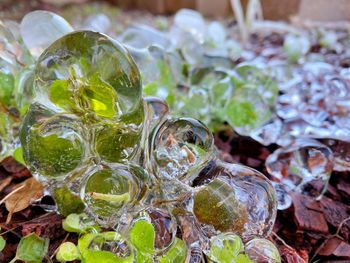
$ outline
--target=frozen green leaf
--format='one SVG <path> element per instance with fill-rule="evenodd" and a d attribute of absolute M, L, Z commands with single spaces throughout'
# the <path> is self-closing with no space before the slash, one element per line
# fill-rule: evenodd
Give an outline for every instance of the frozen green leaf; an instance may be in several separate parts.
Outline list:
<path fill-rule="evenodd" d="M 72 138 L 72 139 L 54 134 L 51 134 L 46 136 L 42 136 L 39 134 L 40 130 L 36 129 L 32 131 L 33 135 L 28 145 L 31 152 L 32 158 L 36 161 L 41 173 L 42 174 L 49 177 L 54 177 L 66 174 L 74 169 L 81 161 L 83 153 L 83 146 L 76 136 Z"/>
<path fill-rule="evenodd" d="M 237 263 L 253 263 L 255 262 L 251 260 L 247 255 L 243 254 L 239 254 L 235 260 L 234 262 Z"/>
<path fill-rule="evenodd" d="M 80 259 L 80 255 L 79 251 L 77 247 L 74 243 L 70 242 L 64 242 L 59 246 L 58 251 L 56 255 L 56 259 L 60 262 L 65 262 L 69 261 L 78 260 Z"/>
<path fill-rule="evenodd" d="M 184 241 L 178 238 L 175 238 L 174 242 L 168 251 L 159 259 L 159 263 L 181 263 L 185 262 L 186 256 L 186 245 Z"/>
<path fill-rule="evenodd" d="M 226 234 L 221 234 L 212 238 L 210 241 L 211 246 L 209 251 L 207 254 L 210 259 L 216 262 L 225 263 L 235 262 L 236 257 L 244 250 L 244 246 L 240 237 L 239 236 L 232 233 L 224 233 Z"/>
<path fill-rule="evenodd" d="M 89 217 L 85 214 L 84 213 L 80 214 L 73 214 L 75 213 L 68 215 L 63 221 L 62 225 L 64 230 L 68 232 L 79 233 L 79 234 L 89 232 L 98 232 L 100 229 L 98 225 Z"/>
<path fill-rule="evenodd" d="M 24 165 L 26 165 L 26 164 L 23 158 L 23 151 L 22 147 L 19 147 L 15 149 L 13 153 L 13 156 L 16 161 Z"/>
<path fill-rule="evenodd" d="M 57 106 L 67 110 L 74 108 L 75 106 L 72 93 L 69 89 L 69 84 L 67 80 L 56 80 L 51 84 L 50 88 L 49 93 L 50 100 Z"/>
<path fill-rule="evenodd" d="M 0 72 L 0 102 L 7 106 L 10 106 L 12 94 L 14 89 L 15 82 L 14 78 L 12 74 L 7 74 L 3 72 Z"/>
<path fill-rule="evenodd" d="M 235 127 L 241 127 L 247 125 L 253 125 L 257 118 L 257 114 L 254 109 L 253 105 L 249 102 L 243 102 L 232 99 L 228 106 L 226 110 L 227 117 L 230 124 Z"/>
<path fill-rule="evenodd" d="M 135 222 L 132 227 L 130 231 L 130 240 L 131 242 L 141 253 L 152 254 L 154 253 L 155 247 L 154 243 L 155 241 L 155 230 L 153 225 L 149 222 L 143 219 L 140 219 Z"/>
<path fill-rule="evenodd" d="M 53 191 L 53 196 L 55 200 L 59 213 L 63 215 L 63 216 L 67 216 L 73 213 L 81 213 L 84 209 L 84 205 L 79 196 L 72 193 L 67 187 L 68 186 L 64 186 L 59 188 L 55 188 Z"/>
<path fill-rule="evenodd" d="M 129 243 L 122 238 L 117 232 L 110 231 L 97 234 L 92 233 L 86 234 L 78 240 L 78 247 L 81 254 L 82 262 L 85 263 L 130 263 L 134 262 L 134 254 L 132 250 L 129 246 Z M 105 242 L 112 242 L 116 246 L 118 244 L 122 244 L 128 246 L 122 248 L 124 249 L 130 248 L 130 253 L 123 257 L 119 255 L 113 253 L 109 251 L 103 250 Z M 115 246 L 113 249 L 117 249 Z"/>

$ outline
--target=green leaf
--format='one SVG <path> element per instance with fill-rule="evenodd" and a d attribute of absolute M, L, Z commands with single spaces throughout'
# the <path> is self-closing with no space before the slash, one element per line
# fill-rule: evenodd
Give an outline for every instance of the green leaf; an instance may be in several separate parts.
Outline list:
<path fill-rule="evenodd" d="M 34 233 L 32 233 L 22 238 L 19 243 L 17 248 L 15 260 L 22 260 L 28 262 L 41 262 L 48 251 L 49 241 L 49 239 L 44 239 L 39 237 Z"/>
<path fill-rule="evenodd" d="M 46 136 L 40 136 L 40 128 L 30 130 L 32 133 L 28 145 L 30 153 L 32 160 L 29 160 L 29 163 L 33 163 L 37 165 L 38 169 L 42 175 L 50 177 L 54 177 L 64 175 L 73 170 L 80 163 L 83 156 L 83 147 L 82 143 L 79 138 L 75 135 L 64 137 L 57 134 L 50 134 Z"/>
<path fill-rule="evenodd" d="M 175 238 L 174 242 L 168 251 L 159 259 L 159 263 L 181 263 L 185 262 L 187 249 L 184 241 L 178 238 Z"/>
<path fill-rule="evenodd" d="M 82 257 L 82 262 L 85 263 L 130 263 L 134 262 L 134 254 L 131 247 L 129 247 L 131 252 L 129 256 L 123 257 L 118 256 L 111 252 L 102 250 L 104 242 L 111 242 L 111 241 L 115 244 L 123 243 L 129 246 L 128 242 L 121 237 L 121 235 L 116 232 L 110 231 L 106 232 L 97 234 L 92 233 L 86 234 L 78 240 L 78 247 Z"/>
<path fill-rule="evenodd" d="M 58 251 L 56 255 L 56 259 L 60 262 L 65 262 L 69 261 L 78 260 L 80 259 L 80 255 L 79 251 L 77 247 L 74 243 L 70 242 L 63 242 L 59 247 Z"/>
<path fill-rule="evenodd" d="M 10 106 L 12 94 L 14 89 L 15 84 L 15 80 L 12 74 L 7 74 L 3 72 L 0 72 L 0 102 L 7 106 Z"/>
<path fill-rule="evenodd" d="M 6 244 L 6 240 L 1 236 L 0 237 L 0 252 L 4 249 Z"/>
<path fill-rule="evenodd" d="M 212 225 L 217 230 L 225 232 L 234 230 L 241 230 L 242 224 L 235 224 L 239 221 L 238 219 L 247 217 L 246 212 L 239 204 L 233 188 L 226 182 L 220 179 L 216 178 L 206 185 L 197 189 L 194 195 L 194 200 L 193 211 L 198 221 L 204 224 Z"/>
<path fill-rule="evenodd" d="M 75 213 L 68 215 L 63 221 L 62 225 L 64 230 L 68 232 L 79 233 L 79 234 L 89 232 L 98 232 L 100 231 L 100 227 L 89 217 L 85 214 L 84 213 L 80 214 L 73 214 Z"/>
<path fill-rule="evenodd" d="M 254 123 L 257 119 L 257 114 L 254 109 L 253 105 L 249 102 L 241 102 L 234 99 L 232 99 L 228 106 L 226 110 L 226 114 L 228 118 L 229 123 L 233 126 L 236 127 L 240 127 L 248 125 L 253 125 Z"/>
<path fill-rule="evenodd" d="M 207 255 L 210 259 L 216 262 L 225 263 L 237 262 L 235 260 L 239 253 L 243 251 L 244 247 L 243 243 L 241 239 L 238 235 L 231 233 L 224 233 L 226 234 L 221 234 L 212 238 L 210 242 L 211 245 L 209 253 Z"/>
<path fill-rule="evenodd" d="M 75 106 L 75 105 L 72 92 L 69 89 L 69 82 L 66 80 L 55 80 L 51 85 L 49 92 L 49 96 L 51 101 L 59 107 L 63 109 L 68 110 L 76 107 Z"/>
<path fill-rule="evenodd" d="M 117 107 L 115 102 L 117 101 L 117 94 L 115 90 L 111 86 L 104 82 L 96 75 L 89 79 L 89 80 L 82 88 L 81 95 L 82 105 L 83 107 L 87 104 L 83 102 L 86 101 L 90 108 L 96 115 L 109 119 L 113 119 L 116 115 L 119 109 Z"/>
<path fill-rule="evenodd" d="M 234 262 L 237 263 L 253 263 L 255 262 L 251 260 L 247 255 L 243 254 L 239 254 L 235 260 Z"/>
<path fill-rule="evenodd" d="M 132 227 L 130 231 L 130 240 L 133 245 L 142 253 L 149 254 L 153 254 L 155 250 L 155 231 L 154 227 L 151 223 L 144 219 L 140 219 L 135 222 Z"/>
<path fill-rule="evenodd" d="M 67 216 L 74 213 L 82 213 L 85 207 L 79 196 L 74 194 L 69 190 L 67 186 L 62 186 L 64 187 L 55 188 L 53 191 L 53 196 L 55 200 L 59 213 L 63 215 L 63 216 Z"/>
<path fill-rule="evenodd" d="M 23 151 L 22 147 L 18 147 L 14 150 L 13 155 L 14 159 L 18 162 L 24 165 L 26 165 L 26 164 L 23 158 Z"/>

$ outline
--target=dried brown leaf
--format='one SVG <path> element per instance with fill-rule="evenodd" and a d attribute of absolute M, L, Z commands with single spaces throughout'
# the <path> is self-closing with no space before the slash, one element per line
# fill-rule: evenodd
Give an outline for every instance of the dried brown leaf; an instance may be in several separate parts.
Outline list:
<path fill-rule="evenodd" d="M 21 211 L 25 209 L 30 205 L 32 201 L 37 199 L 43 196 L 43 186 L 37 181 L 33 178 L 29 178 L 20 184 L 9 194 L 4 198 L 6 208 L 9 212 L 8 217 L 6 223 L 10 222 L 12 215 L 17 212 Z"/>

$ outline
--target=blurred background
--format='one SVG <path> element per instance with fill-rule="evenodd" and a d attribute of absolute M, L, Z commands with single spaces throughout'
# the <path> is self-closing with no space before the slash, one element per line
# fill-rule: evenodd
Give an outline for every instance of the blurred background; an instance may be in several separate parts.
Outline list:
<path fill-rule="evenodd" d="M 76 17 L 78 19 L 82 16 L 90 14 L 93 12 L 103 11 L 107 14 L 112 15 L 119 10 L 143 10 L 158 15 L 170 15 L 182 8 L 188 8 L 197 10 L 204 15 L 211 17 L 232 17 L 232 11 L 230 7 L 230 0 L 146 0 L 101 0 L 99 1 L 85 0 L 0 0 L 0 18 L 5 19 L 21 19 L 25 13 L 33 10 L 42 9 L 58 12 L 65 16 L 69 21 Z M 350 19 L 350 1 L 346 0 L 262 0 L 261 3 L 265 19 L 274 20 L 288 20 L 292 18 L 316 20 L 317 21 L 341 21 Z M 244 9 L 246 8 L 248 0 L 241 0 Z M 136 14 L 134 18 L 138 18 Z"/>

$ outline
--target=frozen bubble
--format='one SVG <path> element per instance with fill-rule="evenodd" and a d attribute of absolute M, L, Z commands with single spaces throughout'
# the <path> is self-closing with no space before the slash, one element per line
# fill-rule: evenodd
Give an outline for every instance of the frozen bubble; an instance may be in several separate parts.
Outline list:
<path fill-rule="evenodd" d="M 142 141 L 142 137 L 144 114 L 144 109 L 143 104 L 140 104 L 139 109 L 134 112 L 134 113 L 126 115 L 118 122 L 102 122 L 90 127 L 90 135 L 93 140 L 93 147 L 92 151 L 103 160 L 114 163 L 126 163 L 137 157 Z"/>
<path fill-rule="evenodd" d="M 155 254 L 160 256 L 166 252 L 173 244 L 175 240 L 177 227 L 176 220 L 168 210 L 163 208 L 148 207 L 144 210 L 140 212 L 135 215 L 133 220 L 127 225 L 120 228 L 121 233 L 125 236 L 129 238 L 136 248 L 140 249 L 142 253 L 147 254 Z M 137 236 L 133 236 L 133 233 L 139 232 L 142 228 L 152 229 L 152 233 L 154 230 L 154 237 L 153 244 L 146 244 L 150 247 L 142 246 L 143 240 L 135 240 Z"/>
<path fill-rule="evenodd" d="M 169 111 L 169 107 L 165 101 L 159 98 L 155 97 L 146 97 L 144 98 L 146 105 L 146 107 L 147 117 L 149 121 L 148 127 L 149 131 L 151 131 L 168 115 Z"/>
<path fill-rule="evenodd" d="M 20 31 L 24 42 L 27 47 L 31 53 L 35 57 L 39 57 L 41 53 L 55 41 L 65 35 L 73 31 L 73 30 L 69 23 L 65 19 L 58 15 L 54 13 L 47 11 L 38 10 L 31 12 L 24 16 L 21 23 L 20 27 Z"/>
<path fill-rule="evenodd" d="M 122 237 L 119 233 L 111 231 L 106 232 L 98 233 L 89 233 L 84 235 L 80 238 L 79 247 L 80 251 L 83 251 L 83 259 L 87 260 L 88 259 L 95 261 L 96 253 L 102 253 L 98 255 L 103 255 L 103 259 L 110 262 L 133 262 L 135 259 L 135 250 L 128 240 Z"/>
<path fill-rule="evenodd" d="M 1 71 L 5 70 L 12 73 L 16 73 L 21 70 L 23 66 L 29 65 L 33 62 L 31 57 L 26 49 L 23 45 L 20 38 L 19 39 L 14 30 L 9 30 L 11 29 L 6 22 L 0 21 L 0 63 Z"/>
<path fill-rule="evenodd" d="M 245 246 L 245 251 L 249 258 L 255 262 L 281 263 L 281 258 L 278 250 L 274 244 L 270 241 L 266 239 L 259 238 L 255 238 L 246 243 Z"/>
<path fill-rule="evenodd" d="M 84 131 L 81 122 L 74 115 L 64 114 L 56 114 L 43 106 L 36 104 L 32 104 L 22 124 L 21 137 L 21 142 L 23 149 L 24 158 L 34 175 L 38 176 L 40 180 L 62 180 L 82 163 L 85 157 Z"/>
<path fill-rule="evenodd" d="M 310 41 L 306 35 L 299 35 L 289 34 L 285 37 L 283 47 L 287 54 L 288 58 L 292 61 L 297 61 L 303 56 L 307 54 L 310 48 Z"/>
<path fill-rule="evenodd" d="M 204 19 L 200 13 L 196 11 L 188 9 L 181 9 L 175 14 L 174 21 L 174 27 L 176 27 L 185 32 L 187 32 L 194 36 L 195 40 L 199 42 L 199 43 L 203 43 L 206 33 L 206 25 Z"/>
<path fill-rule="evenodd" d="M 145 25 L 136 25 L 126 29 L 118 38 L 118 40 L 127 45 L 131 46 L 131 47 L 140 49 L 147 48 L 152 45 L 157 45 L 163 48 L 168 48 L 169 44 L 170 44 L 169 40 L 165 34 L 149 26 Z"/>
<path fill-rule="evenodd" d="M 319 127 L 323 125 L 326 120 L 329 116 L 327 112 L 322 108 L 318 106 L 314 105 L 306 104 L 302 103 L 299 108 L 299 112 L 300 118 L 304 120 L 306 122 L 314 126 Z"/>
<path fill-rule="evenodd" d="M 350 171 L 350 141 L 346 141 L 334 140 L 331 139 L 327 140 L 322 141 L 333 151 L 334 157 L 334 170 L 343 172 L 346 171 Z"/>
<path fill-rule="evenodd" d="M 282 122 L 279 118 L 275 117 L 265 124 L 259 128 L 253 131 L 250 135 L 253 139 L 264 145 L 269 145 L 273 143 L 276 143 L 281 134 L 282 130 L 283 123 Z"/>
<path fill-rule="evenodd" d="M 299 139 L 290 145 L 277 150 L 266 159 L 266 166 L 267 170 L 271 175 L 280 180 L 288 177 L 290 173 L 292 173 L 300 177 L 305 182 L 315 179 L 320 178 L 324 180 L 328 180 L 333 169 L 334 159 L 332 151 L 326 146 L 317 141 L 309 139 Z"/>
<path fill-rule="evenodd" d="M 239 254 L 244 251 L 244 246 L 242 241 L 240 237 L 233 233 L 223 233 L 225 234 L 220 234 L 211 238 L 210 243 L 210 248 L 204 252 L 209 258 L 215 262 L 234 262 Z"/>
<path fill-rule="evenodd" d="M 289 208 L 292 204 L 292 199 L 290 195 L 288 193 L 286 189 L 287 187 L 285 184 L 274 182 L 273 181 L 271 182 L 275 190 L 277 199 L 277 209 L 280 210 L 284 210 Z"/>
<path fill-rule="evenodd" d="M 256 170 L 241 165 L 224 163 L 219 161 L 207 169 L 201 176 L 207 179 L 202 182 L 210 182 L 195 188 L 193 212 L 200 223 L 213 226 L 217 230 L 224 232 L 231 232 L 238 233 L 245 240 L 252 238 L 254 236 L 260 236 L 265 237 L 271 232 L 276 216 L 276 209 L 277 203 L 274 189 L 268 179 Z"/>
<path fill-rule="evenodd" d="M 109 29 L 111 26 L 111 22 L 108 16 L 104 14 L 100 13 L 101 14 L 97 14 L 89 16 L 83 23 L 82 29 L 94 31 L 102 33 L 107 33 Z"/>
<path fill-rule="evenodd" d="M 156 133 L 151 146 L 153 159 L 153 168 L 158 179 L 178 179 L 184 181 L 191 181 L 194 171 L 199 168 L 208 161 L 212 154 L 213 144 L 213 136 L 207 127 L 199 121 L 189 118 L 176 118 L 172 119 L 169 119 L 160 126 Z"/>
<path fill-rule="evenodd" d="M 117 42 L 110 38 L 97 32 L 87 31 L 78 31 L 67 35 L 54 42 L 49 48 L 45 50 L 39 58 L 35 71 L 36 77 L 35 85 L 37 91 L 48 98 L 54 106 L 61 110 L 70 111 L 85 118 L 89 121 L 96 119 L 119 119 L 124 115 L 129 114 L 138 109 L 141 103 L 141 94 L 142 90 L 139 72 L 129 53 Z"/>
<path fill-rule="evenodd" d="M 117 224 L 120 217 L 126 210 L 130 208 L 143 197 L 145 184 L 148 179 L 147 173 L 141 168 L 134 166 L 128 166 L 117 164 L 104 164 L 89 168 L 85 175 L 81 187 L 80 196 L 87 208 L 87 211 L 102 225 L 111 227 Z"/>
<path fill-rule="evenodd" d="M 315 76 L 319 76 L 320 75 L 329 73 L 333 72 L 334 69 L 332 65 L 324 62 L 306 62 L 303 66 L 303 70 L 312 74 Z"/>
<path fill-rule="evenodd" d="M 223 25 L 220 22 L 216 21 L 212 21 L 208 26 L 208 36 L 210 40 L 217 44 L 222 43 L 226 40 L 227 34 L 226 30 Z"/>

